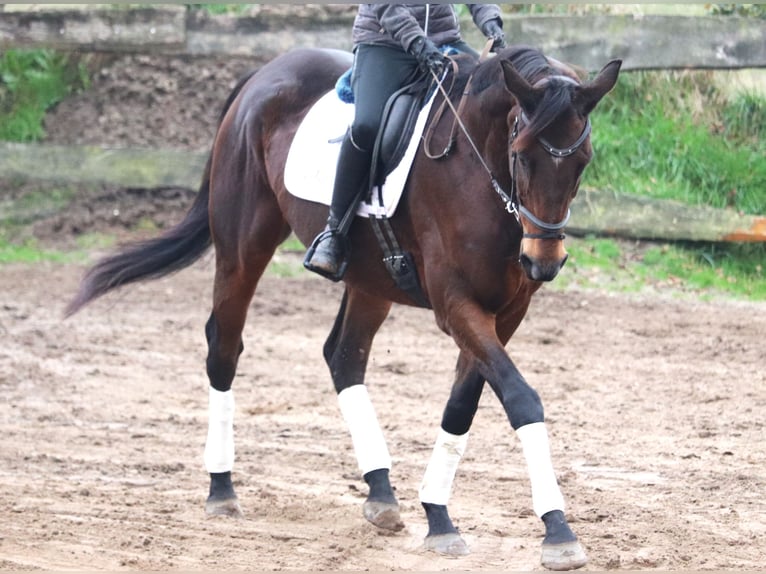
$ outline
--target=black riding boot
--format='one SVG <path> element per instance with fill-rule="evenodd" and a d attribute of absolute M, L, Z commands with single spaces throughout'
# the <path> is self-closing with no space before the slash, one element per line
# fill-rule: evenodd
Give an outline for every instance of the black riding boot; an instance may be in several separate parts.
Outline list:
<path fill-rule="evenodd" d="M 347 266 L 348 247 L 345 235 L 348 229 L 340 229 L 341 222 L 348 211 L 356 208 L 357 202 L 354 201 L 368 182 L 372 154 L 356 147 L 347 133 L 342 144 L 338 162 L 332 200 L 326 227 L 313 241 L 304 259 L 304 267 L 334 281 L 341 281 Z"/>

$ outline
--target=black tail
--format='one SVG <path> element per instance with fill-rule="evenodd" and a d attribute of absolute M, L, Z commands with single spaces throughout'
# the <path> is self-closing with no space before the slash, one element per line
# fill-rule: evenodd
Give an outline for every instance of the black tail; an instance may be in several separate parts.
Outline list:
<path fill-rule="evenodd" d="M 211 245 L 208 204 L 210 195 L 210 171 L 212 160 L 212 155 L 207 162 L 199 192 L 186 216 L 181 222 L 158 237 L 148 240 L 129 244 L 116 253 L 97 262 L 86 274 L 76 295 L 66 308 L 66 316 L 70 316 L 88 303 L 112 290 L 134 282 L 162 277 L 187 267 L 201 257 Z M 236 97 L 252 74 L 240 80 L 229 96 L 221 113 L 219 124 Z"/>

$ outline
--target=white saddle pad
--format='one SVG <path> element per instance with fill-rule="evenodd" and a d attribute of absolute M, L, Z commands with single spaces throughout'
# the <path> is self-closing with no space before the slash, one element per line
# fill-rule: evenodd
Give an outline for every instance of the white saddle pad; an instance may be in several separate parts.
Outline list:
<path fill-rule="evenodd" d="M 330 206 L 337 162 L 342 140 L 354 117 L 354 105 L 341 102 L 335 91 L 331 90 L 315 103 L 299 126 L 289 150 L 284 173 L 285 186 L 293 196 Z M 388 176 L 382 188 L 383 207 L 362 202 L 356 214 L 367 218 L 371 214 L 389 217 L 393 214 L 400 199 L 416 152 L 419 145 L 433 98 L 423 107 L 416 123 L 412 138 L 398 166 Z"/>

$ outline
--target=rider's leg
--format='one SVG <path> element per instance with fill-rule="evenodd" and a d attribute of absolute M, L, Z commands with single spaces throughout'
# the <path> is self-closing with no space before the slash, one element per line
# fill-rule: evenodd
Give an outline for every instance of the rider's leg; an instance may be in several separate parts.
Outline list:
<path fill-rule="evenodd" d="M 343 232 L 339 230 L 341 222 L 354 200 L 366 184 L 370 174 L 371 152 L 357 146 L 353 139 L 351 130 L 349 130 L 342 143 L 336 171 L 336 175 L 329 215 L 325 229 L 314 241 L 303 265 L 308 269 L 336 281 L 341 279 L 345 271 L 346 247 Z"/>
<path fill-rule="evenodd" d="M 342 144 L 327 226 L 313 242 L 304 261 L 304 267 L 336 281 L 341 279 L 345 270 L 346 243 L 343 235 L 348 229 L 338 229 L 338 225 L 348 210 L 352 209 L 354 198 L 359 197 L 368 185 L 373 149 L 385 106 L 390 96 L 401 87 L 413 81 L 420 72 L 415 58 L 401 50 L 386 46 L 360 45 L 356 49 L 351 81 L 355 100 L 354 121 Z"/>

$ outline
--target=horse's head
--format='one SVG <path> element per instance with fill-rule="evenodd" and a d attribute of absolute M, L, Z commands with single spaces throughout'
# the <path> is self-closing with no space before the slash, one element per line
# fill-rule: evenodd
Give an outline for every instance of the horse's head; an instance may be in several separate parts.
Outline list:
<path fill-rule="evenodd" d="M 538 59 L 530 66 L 529 57 L 520 63 L 511 58 L 501 60 L 506 89 L 514 96 L 514 103 L 507 118 L 511 139 L 508 151 L 512 181 L 512 195 L 523 232 L 520 253 L 520 261 L 527 276 L 534 281 L 550 281 L 557 275 L 567 258 L 562 232 L 569 218 L 569 207 L 577 192 L 582 174 L 592 155 L 589 114 L 617 81 L 621 61 L 614 60 L 607 64 L 593 80 L 583 84 L 572 71 L 557 62 L 546 59 L 543 67 Z"/>

